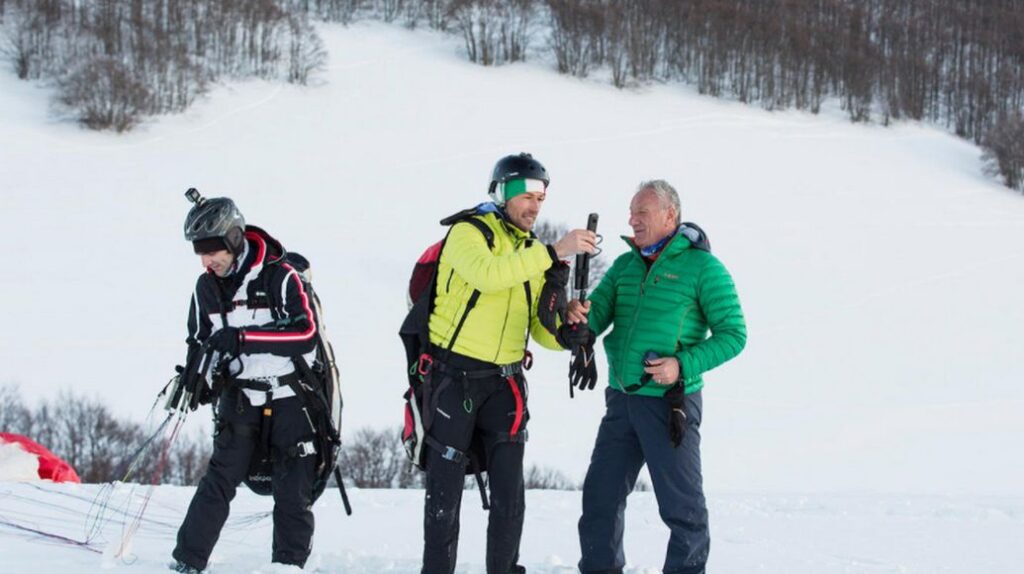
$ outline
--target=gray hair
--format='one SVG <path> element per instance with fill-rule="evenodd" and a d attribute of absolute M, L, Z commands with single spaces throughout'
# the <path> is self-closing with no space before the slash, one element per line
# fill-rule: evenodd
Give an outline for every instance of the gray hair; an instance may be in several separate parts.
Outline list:
<path fill-rule="evenodd" d="M 681 223 L 681 211 L 680 200 L 677 191 L 667 181 L 660 180 L 651 180 L 642 182 L 637 189 L 637 194 L 643 191 L 648 190 L 652 191 L 658 198 L 662 206 L 674 209 L 676 213 L 676 223 Z"/>

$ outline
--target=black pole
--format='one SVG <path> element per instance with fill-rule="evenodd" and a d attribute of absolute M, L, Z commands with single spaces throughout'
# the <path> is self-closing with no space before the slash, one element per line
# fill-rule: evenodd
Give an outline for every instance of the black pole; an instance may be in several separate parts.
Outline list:
<path fill-rule="evenodd" d="M 586 300 L 589 283 L 589 266 L 591 254 L 585 252 L 576 255 L 574 282 L 573 288 L 577 293 L 577 299 L 582 303 Z M 596 233 L 599 216 L 597 213 L 590 213 L 588 217 L 587 230 Z M 577 354 L 580 350 L 578 347 L 571 349 L 571 361 L 574 362 Z M 574 398 L 574 386 L 570 377 L 570 398 Z M 579 327 L 577 324 L 574 329 Z"/>

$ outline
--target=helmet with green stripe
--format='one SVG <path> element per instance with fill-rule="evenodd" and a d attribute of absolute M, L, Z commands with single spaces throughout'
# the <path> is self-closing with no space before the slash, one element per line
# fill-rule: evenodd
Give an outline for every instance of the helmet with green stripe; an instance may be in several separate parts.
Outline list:
<path fill-rule="evenodd" d="M 501 158 L 494 166 L 488 193 L 496 205 L 504 206 L 508 199 L 520 194 L 535 191 L 545 191 L 550 182 L 550 177 L 545 167 L 530 154 L 525 152 L 515 155 L 511 155 Z"/>

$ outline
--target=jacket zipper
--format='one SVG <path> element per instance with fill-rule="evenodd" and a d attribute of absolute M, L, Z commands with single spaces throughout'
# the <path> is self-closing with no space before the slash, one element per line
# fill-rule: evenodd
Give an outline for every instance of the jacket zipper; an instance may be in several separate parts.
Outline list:
<path fill-rule="evenodd" d="M 645 285 L 658 261 L 656 260 L 647 268 L 640 285 L 640 296 L 627 335 L 626 344 L 624 347 L 624 355 L 620 361 L 620 373 L 625 373 L 625 366 L 626 356 L 631 345 L 631 341 L 635 330 L 636 322 L 645 301 Z M 625 385 L 623 384 L 622 375 L 618 376 L 620 389 L 624 389 Z M 645 264 L 644 263 L 641 256 L 641 264 Z"/>
<path fill-rule="evenodd" d="M 512 289 L 508 290 L 508 297 L 506 305 L 506 312 L 504 318 L 501 334 L 499 338 L 499 341 L 493 361 L 496 365 L 501 351 L 505 333 L 507 328 L 508 318 L 511 311 Z M 514 244 L 513 251 L 519 251 L 519 246 L 522 244 Z M 529 317 L 530 309 L 526 309 Z M 508 231 L 507 226 L 505 231 Z"/>
<path fill-rule="evenodd" d="M 499 338 L 499 342 L 493 362 L 497 364 L 498 358 L 499 357 L 503 342 L 505 333 L 507 327 L 508 317 L 510 313 L 511 302 L 512 296 L 511 290 L 509 290 L 508 295 L 507 306 L 502 329 L 501 334 Z"/>
<path fill-rule="evenodd" d="M 228 315 L 233 309 L 233 305 L 230 311 L 228 309 L 232 304 L 219 278 L 215 278 L 214 283 L 217 289 L 218 295 L 218 304 L 223 327 L 225 328 L 229 326 Z"/>

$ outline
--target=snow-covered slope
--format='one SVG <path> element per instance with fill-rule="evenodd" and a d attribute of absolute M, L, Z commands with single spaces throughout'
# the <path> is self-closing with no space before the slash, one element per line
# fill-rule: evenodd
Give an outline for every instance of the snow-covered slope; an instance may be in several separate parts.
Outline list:
<path fill-rule="evenodd" d="M 1020 499 L 973 497 L 820 496 L 732 494 L 709 497 L 714 538 L 708 572 L 786 574 L 942 574 L 1016 574 L 1020 572 L 1019 540 L 1024 536 L 1024 503 Z M 98 486 L 0 483 L 0 552 L 5 573 L 123 572 L 134 574 L 158 574 L 166 572 L 177 529 L 190 500 L 191 488 L 159 487 L 154 492 L 136 532 L 132 526 L 148 489 L 121 485 L 112 493 L 101 492 Z M 418 574 L 421 543 L 422 491 L 355 491 L 351 492 L 355 515 L 346 518 L 336 493 L 328 491 L 315 507 L 317 528 L 307 571 L 343 574 Z M 580 504 L 579 493 L 529 490 L 521 562 L 531 574 L 572 574 L 579 555 L 576 528 Z M 296 569 L 270 566 L 271 502 L 242 489 L 234 503 L 229 521 L 211 560 L 210 574 L 279 574 L 300 572 Z M 658 520 L 654 493 L 635 493 L 630 500 L 625 539 L 629 574 L 658 574 L 664 557 L 667 531 Z M 486 517 L 469 490 L 463 508 L 458 574 L 483 574 Z"/>
<path fill-rule="evenodd" d="M 530 150 L 548 166 L 554 179 L 541 217 L 582 226 L 589 211 L 600 211 L 606 258 L 622 253 L 629 197 L 640 180 L 665 177 L 682 191 L 684 218 L 699 222 L 709 233 L 716 253 L 734 273 L 749 322 L 749 346 L 738 359 L 706 377 L 704 434 L 706 484 L 710 492 L 882 492 L 1019 496 L 1024 477 L 1023 364 L 1018 340 L 1024 316 L 1019 287 L 1024 284 L 1024 199 L 983 176 L 977 148 L 929 126 L 854 126 L 837 114 L 774 113 L 695 95 L 677 85 L 622 92 L 601 83 L 564 78 L 537 64 L 482 68 L 462 61 L 458 40 L 376 25 L 321 28 L 332 58 L 321 85 L 306 89 L 257 82 L 220 87 L 186 114 L 159 119 L 126 136 L 91 133 L 47 117 L 47 89 L 0 74 L 0 234 L 8 259 L 0 284 L 5 316 L 0 331 L 0 381 L 19 383 L 29 400 L 53 396 L 60 387 L 97 394 L 124 416 L 141 417 L 182 356 L 186 307 L 199 265 L 181 236 L 185 188 L 234 196 L 248 218 L 312 260 L 346 382 L 347 428 L 399 424 L 404 365 L 396 331 L 405 310 L 403 290 L 414 258 L 442 233 L 438 218 L 482 200 L 492 162 L 505 153 Z M 531 440 L 528 458 L 582 479 L 602 407 L 600 392 L 568 400 L 565 357 L 539 349 L 531 377 Z"/>

